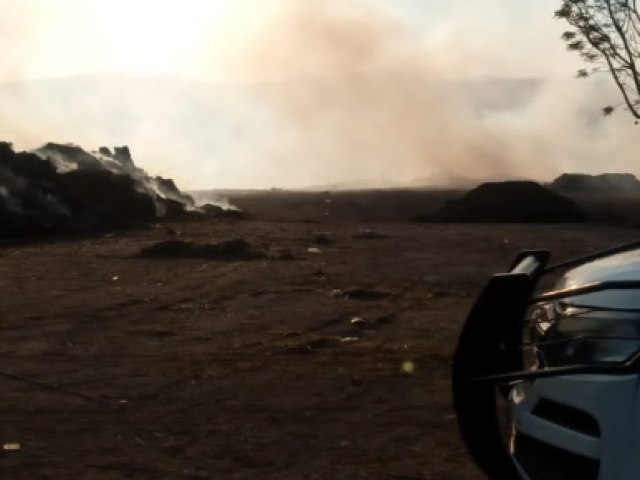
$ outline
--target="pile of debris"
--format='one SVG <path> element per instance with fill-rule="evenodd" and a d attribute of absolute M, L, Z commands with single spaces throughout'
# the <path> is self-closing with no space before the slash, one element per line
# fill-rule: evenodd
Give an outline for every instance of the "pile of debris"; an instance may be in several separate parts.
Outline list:
<path fill-rule="evenodd" d="M 49 143 L 31 152 L 15 152 L 10 143 L 0 141 L 0 238 L 30 236 L 54 233 L 87 233 L 134 227 L 147 224 L 162 219 L 176 219 L 208 215 L 207 209 L 198 209 L 192 198 L 179 190 L 172 180 L 148 175 L 145 171 L 135 166 L 128 147 L 116 147 L 113 152 L 108 147 L 102 147 L 96 152 L 89 153 L 77 145 Z"/>
<path fill-rule="evenodd" d="M 485 183 L 470 191 L 461 198 L 446 203 L 433 217 L 433 221 L 469 223 L 571 223 L 582 222 L 586 220 L 586 213 L 571 200 L 547 189 L 538 183 L 527 181 Z"/>

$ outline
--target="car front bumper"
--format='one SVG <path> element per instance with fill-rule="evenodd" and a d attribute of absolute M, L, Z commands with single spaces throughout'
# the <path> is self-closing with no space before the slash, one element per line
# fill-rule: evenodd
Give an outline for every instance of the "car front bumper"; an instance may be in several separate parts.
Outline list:
<path fill-rule="evenodd" d="M 510 450 L 515 463 L 523 478 L 529 480 L 579 479 L 584 480 L 628 480 L 640 478 L 640 404 L 639 375 L 576 375 L 536 379 L 531 384 L 520 383 L 513 387 L 509 396 L 509 406 L 513 428 Z"/>

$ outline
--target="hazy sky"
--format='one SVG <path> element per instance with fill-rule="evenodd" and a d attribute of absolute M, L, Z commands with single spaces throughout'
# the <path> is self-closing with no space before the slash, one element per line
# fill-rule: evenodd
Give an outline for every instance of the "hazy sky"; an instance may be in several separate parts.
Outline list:
<path fill-rule="evenodd" d="M 90 150 L 102 145 L 130 145 L 136 162 L 151 173 L 172 177 L 184 188 L 297 186 L 360 182 L 393 183 L 424 179 L 519 177 L 548 179 L 564 171 L 637 171 L 638 132 L 624 112 L 604 122 L 597 113 L 603 105 L 618 102 L 618 96 L 601 83 L 573 79 L 581 61 L 567 51 L 559 37 L 566 27 L 552 16 L 561 1 L 557 0 L 0 0 L 0 133 L 19 148 L 34 148 L 48 141 L 75 142 Z M 536 78 L 543 85 L 531 91 L 521 85 L 475 91 L 472 101 L 460 80 Z M 527 102 L 517 101 L 523 92 L 528 94 Z"/>
<path fill-rule="evenodd" d="M 272 0 L 0 0 L 0 42 L 4 46 L 0 61 L 0 79 L 51 77 L 85 73 L 122 72 L 169 74 L 220 80 L 236 80 L 241 76 L 234 68 L 235 49 L 253 41 L 257 32 L 290 1 Z M 340 3 L 360 9 L 382 9 L 397 17 L 407 25 L 415 43 L 422 43 L 439 56 L 445 70 L 452 75 L 508 75 L 521 76 L 566 73 L 572 57 L 566 53 L 557 38 L 563 27 L 552 18 L 558 0 L 352 0 Z M 316 0 L 297 0 L 298 4 L 311 3 Z M 375 22 L 375 16 L 358 21 Z M 285 76 L 296 72 L 279 72 Z"/>

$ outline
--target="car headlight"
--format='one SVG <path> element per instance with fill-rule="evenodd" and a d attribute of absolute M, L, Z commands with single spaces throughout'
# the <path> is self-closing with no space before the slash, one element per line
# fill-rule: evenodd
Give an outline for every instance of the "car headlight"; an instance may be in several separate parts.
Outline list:
<path fill-rule="evenodd" d="M 525 334 L 525 362 L 529 368 L 563 367 L 577 365 L 612 364 L 625 362 L 640 351 L 640 311 L 633 309 L 624 309 L 590 306 L 576 299 L 541 303 L 531 308 L 527 330 Z"/>

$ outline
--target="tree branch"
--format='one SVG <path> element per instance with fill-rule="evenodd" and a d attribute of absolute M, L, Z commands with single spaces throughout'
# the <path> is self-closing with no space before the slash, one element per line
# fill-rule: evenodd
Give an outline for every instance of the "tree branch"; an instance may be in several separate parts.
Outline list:
<path fill-rule="evenodd" d="M 629 110 L 636 119 L 640 119 L 640 113 L 635 106 L 631 101 L 627 91 L 624 85 L 620 79 L 608 55 L 604 53 L 604 57 L 608 65 L 615 82 L 618 87 Z"/>
<path fill-rule="evenodd" d="M 636 90 L 636 94 L 640 94 L 640 79 L 638 75 L 638 71 L 636 67 L 634 57 L 625 34 L 620 25 L 617 18 L 612 9 L 611 0 L 605 0 L 609 13 L 609 15 L 617 32 L 620 37 L 628 56 L 628 65 L 631 72 L 631 76 Z"/>

